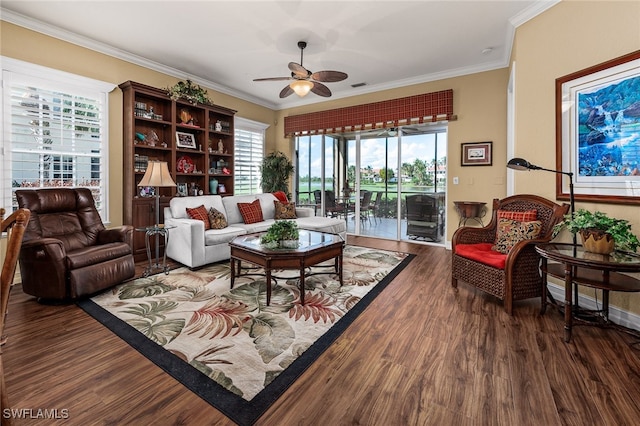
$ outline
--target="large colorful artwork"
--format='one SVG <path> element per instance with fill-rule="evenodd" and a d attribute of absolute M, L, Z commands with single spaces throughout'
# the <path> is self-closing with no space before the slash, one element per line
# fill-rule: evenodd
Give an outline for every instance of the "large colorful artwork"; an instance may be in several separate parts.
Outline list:
<path fill-rule="evenodd" d="M 640 203 L 640 50 L 624 56 L 569 75 L 556 80 L 557 146 L 557 169 L 573 173 L 576 200 L 601 201 L 634 204 Z M 559 175 L 557 181 L 557 195 L 559 199 L 568 199 L 569 192 L 568 183 Z"/>

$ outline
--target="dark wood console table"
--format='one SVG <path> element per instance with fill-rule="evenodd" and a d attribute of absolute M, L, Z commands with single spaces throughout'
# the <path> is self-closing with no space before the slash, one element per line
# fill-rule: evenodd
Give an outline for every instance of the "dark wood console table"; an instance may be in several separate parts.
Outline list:
<path fill-rule="evenodd" d="M 640 272 L 640 255 L 632 253 L 615 252 L 610 255 L 603 255 L 584 251 L 582 246 L 570 244 L 550 243 L 537 245 L 536 250 L 542 257 L 541 271 L 543 280 L 542 303 L 542 312 L 546 310 L 547 300 L 547 274 L 565 281 L 564 317 L 565 321 L 565 342 L 569 342 L 571 337 L 571 330 L 574 318 L 574 311 L 572 303 L 572 287 L 574 283 L 602 290 L 602 309 L 600 313 L 605 324 L 615 325 L 608 320 L 609 308 L 609 291 L 634 292 L 640 292 L 640 280 L 620 272 Z M 548 259 L 559 263 L 549 264 Z"/>

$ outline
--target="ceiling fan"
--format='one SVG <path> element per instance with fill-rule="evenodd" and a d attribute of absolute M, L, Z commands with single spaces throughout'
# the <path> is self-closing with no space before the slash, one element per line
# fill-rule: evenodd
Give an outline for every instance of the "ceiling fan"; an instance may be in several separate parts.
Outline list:
<path fill-rule="evenodd" d="M 307 43 L 300 40 L 297 44 L 301 51 L 301 55 L 300 64 L 293 62 L 288 63 L 288 67 L 291 71 L 291 77 L 258 78 L 252 81 L 278 81 L 293 80 L 293 82 L 287 86 L 280 92 L 279 97 L 284 98 L 295 92 L 298 96 L 302 97 L 311 92 L 323 97 L 330 97 L 331 93 L 330 89 L 322 83 L 337 82 L 344 80 L 349 76 L 346 73 L 328 70 L 320 71 L 312 73 L 312 72 L 303 67 L 303 51 L 306 47 Z"/>

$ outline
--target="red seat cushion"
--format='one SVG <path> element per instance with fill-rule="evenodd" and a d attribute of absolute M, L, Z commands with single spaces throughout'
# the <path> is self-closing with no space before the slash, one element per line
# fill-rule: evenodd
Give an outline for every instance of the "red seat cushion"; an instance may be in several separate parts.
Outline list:
<path fill-rule="evenodd" d="M 473 260 L 498 269 L 504 269 L 505 267 L 507 255 L 496 251 L 492 249 L 493 244 L 489 243 L 479 243 L 475 244 L 457 244 L 455 247 L 455 253 L 462 257 Z"/>

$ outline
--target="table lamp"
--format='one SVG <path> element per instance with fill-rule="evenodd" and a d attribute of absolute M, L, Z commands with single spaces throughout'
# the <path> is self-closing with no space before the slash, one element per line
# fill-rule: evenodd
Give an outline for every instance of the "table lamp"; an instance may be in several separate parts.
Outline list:
<path fill-rule="evenodd" d="M 167 162 L 159 161 L 150 161 L 143 177 L 138 184 L 139 187 L 155 187 L 156 209 L 156 218 L 155 225 L 159 226 L 159 200 L 160 196 L 159 191 L 159 187 L 176 187 L 176 184 L 171 177 L 168 167 Z"/>
<path fill-rule="evenodd" d="M 139 187 L 155 187 L 155 210 L 156 216 L 154 228 L 155 230 L 155 243 L 156 267 L 158 266 L 159 252 L 159 235 L 158 230 L 160 223 L 159 213 L 160 209 L 159 201 L 160 197 L 159 188 L 164 187 L 176 187 L 176 184 L 171 177 L 168 167 L 167 162 L 159 161 L 149 161 L 145 174 L 138 184 Z M 147 235 L 150 233 L 147 230 Z"/>

